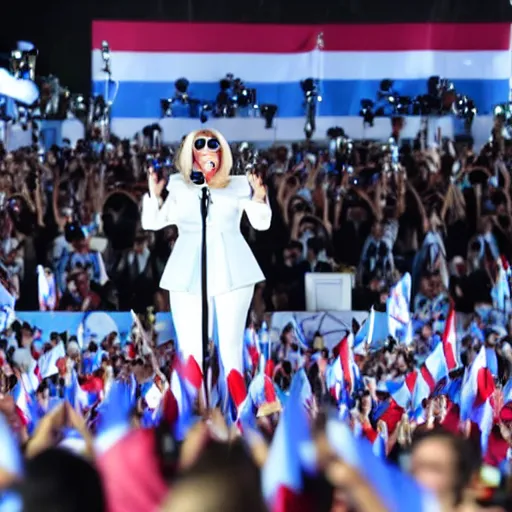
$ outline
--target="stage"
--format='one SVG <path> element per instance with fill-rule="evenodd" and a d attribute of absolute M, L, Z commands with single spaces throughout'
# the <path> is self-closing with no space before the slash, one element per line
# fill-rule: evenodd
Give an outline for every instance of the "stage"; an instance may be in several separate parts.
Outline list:
<path fill-rule="evenodd" d="M 82 122 L 75 118 L 60 121 L 41 121 L 41 133 L 42 145 L 47 151 L 53 145 L 62 146 L 64 139 L 69 139 L 71 147 L 75 146 L 78 140 L 85 138 L 85 128 Z M 14 124 L 2 122 L 0 129 L 2 132 L 2 138 L 5 142 L 6 149 L 9 151 L 14 151 L 22 147 L 32 146 L 32 129 L 24 129 L 20 124 Z"/>
<path fill-rule="evenodd" d="M 264 118 L 211 118 L 203 125 L 199 119 L 181 118 L 147 119 L 113 118 L 111 131 L 121 138 L 130 138 L 146 126 L 156 123 L 162 128 L 162 139 L 166 144 L 179 143 L 185 134 L 203 127 L 210 127 L 218 130 L 231 142 L 245 141 L 262 144 L 287 143 L 305 140 L 304 130 L 305 118 L 277 118 L 273 122 L 272 129 L 266 129 Z M 312 139 L 319 142 L 327 140 L 327 129 L 338 126 L 344 129 L 347 135 L 354 140 L 372 139 L 385 142 L 391 134 L 391 118 L 375 118 L 373 127 L 364 126 L 362 117 L 317 117 L 316 122 L 316 130 Z M 452 139 L 457 135 L 463 134 L 463 128 L 460 120 L 451 116 L 430 119 L 429 125 L 431 138 L 440 130 L 442 136 Z M 492 116 L 477 116 L 473 122 L 472 133 L 475 143 L 475 147 L 479 148 L 488 141 L 493 123 Z M 405 117 L 406 121 L 402 135 L 402 139 L 415 139 L 421 127 L 421 117 Z"/>
<path fill-rule="evenodd" d="M 115 118 L 112 121 L 112 133 L 121 138 L 133 139 L 136 134 L 141 132 L 144 127 L 156 123 L 162 128 L 162 140 L 167 144 L 177 144 L 185 134 L 202 127 L 209 127 L 217 129 L 231 142 L 247 141 L 263 145 L 295 142 L 304 140 L 304 118 L 275 118 L 272 129 L 266 129 L 264 118 L 229 118 L 211 119 L 203 125 L 199 119 L 181 118 L 147 119 Z M 316 121 L 316 130 L 313 136 L 314 141 L 323 142 L 327 140 L 326 132 L 330 127 L 341 126 L 352 140 L 368 140 L 387 141 L 391 132 L 391 120 L 387 118 L 375 118 L 373 127 L 364 126 L 361 117 L 319 117 Z M 85 137 L 85 126 L 77 119 L 73 118 L 62 121 L 42 121 L 41 130 L 44 148 L 48 149 L 54 144 L 61 146 L 64 139 L 68 139 L 72 146 Z M 433 142 L 433 137 L 440 130 L 442 137 L 452 138 L 463 133 L 460 120 L 449 116 L 429 119 L 429 142 Z M 31 131 L 22 129 L 20 125 L 4 124 L 6 146 L 9 152 L 31 144 Z M 476 150 L 480 149 L 489 139 L 493 121 L 492 116 L 477 116 L 473 122 L 472 131 Z M 421 117 L 407 117 L 402 135 L 402 139 L 414 139 L 421 127 Z"/>

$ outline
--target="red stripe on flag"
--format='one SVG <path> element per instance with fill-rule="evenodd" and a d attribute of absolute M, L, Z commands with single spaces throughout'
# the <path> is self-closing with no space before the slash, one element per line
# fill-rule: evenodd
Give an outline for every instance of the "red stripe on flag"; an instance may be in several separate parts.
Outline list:
<path fill-rule="evenodd" d="M 253 367 L 253 369 L 257 369 L 259 364 L 260 355 L 256 346 L 250 344 L 247 348 L 251 361 L 251 363 Z"/>
<path fill-rule="evenodd" d="M 510 40 L 510 23 L 448 24 L 359 24 L 297 25 L 201 23 L 140 22 L 122 21 L 94 21 L 92 28 L 92 49 L 101 49 L 102 41 L 107 40 L 112 51 L 220 53 L 260 53 L 279 54 L 311 51 L 316 47 L 318 34 L 323 33 L 324 49 L 328 51 L 374 52 L 431 50 L 436 51 L 508 51 Z"/>
<path fill-rule="evenodd" d="M 425 364 L 423 364 L 420 369 L 420 372 L 424 380 L 429 387 L 430 391 L 433 392 L 436 386 L 436 383 L 434 379 L 428 370 Z"/>
<path fill-rule="evenodd" d="M 415 371 L 408 373 L 405 378 L 405 382 L 408 389 L 411 394 L 413 393 L 417 378 L 417 373 L 418 372 Z"/>
<path fill-rule="evenodd" d="M 309 512 L 317 508 L 310 498 L 302 493 L 297 493 L 287 487 L 280 485 L 273 500 L 272 512 Z"/>
<path fill-rule="evenodd" d="M 191 355 L 185 363 L 186 364 L 178 365 L 178 370 L 181 376 L 188 382 L 197 390 L 201 387 L 203 377 L 201 369 L 195 359 Z"/>
<path fill-rule="evenodd" d="M 163 398 L 163 402 L 162 407 L 163 416 L 166 420 L 170 426 L 174 426 L 179 416 L 179 407 L 175 397 L 171 390 L 168 388 Z"/>
<path fill-rule="evenodd" d="M 501 254 L 500 257 L 503 269 L 506 271 L 508 270 L 510 266 L 508 261 L 505 255 Z"/>
<path fill-rule="evenodd" d="M 449 372 L 454 369 L 458 366 L 455 353 L 456 347 L 455 315 L 455 311 L 453 303 L 452 303 L 448 314 L 442 339 L 444 353 Z"/>
<path fill-rule="evenodd" d="M 265 375 L 271 379 L 273 379 L 275 370 L 275 364 L 273 360 L 267 360 L 265 366 Z"/>
<path fill-rule="evenodd" d="M 362 431 L 364 436 L 373 444 L 377 438 L 378 434 L 376 430 L 375 431 L 369 422 L 365 422 L 362 426 Z"/>
<path fill-rule="evenodd" d="M 34 369 L 34 373 L 37 378 L 40 384 L 42 381 L 42 377 L 39 366 L 38 367 L 37 363 Z"/>
<path fill-rule="evenodd" d="M 390 399 L 389 406 L 379 419 L 383 421 L 387 426 L 390 433 L 394 432 L 398 424 L 401 420 L 404 413 L 404 409 L 397 404 L 393 399 Z"/>
<path fill-rule="evenodd" d="M 483 404 L 486 400 L 492 396 L 495 390 L 495 385 L 493 376 L 488 368 L 479 368 L 477 376 L 477 395 L 475 399 L 474 407 L 477 407 Z"/>
<path fill-rule="evenodd" d="M 446 415 L 444 419 L 441 424 L 443 428 L 457 435 L 460 431 L 460 412 L 459 407 L 455 404 L 451 404 L 448 408 Z"/>
<path fill-rule="evenodd" d="M 352 380 L 351 376 L 349 355 L 348 334 L 341 342 L 339 346 L 339 351 L 342 370 L 345 383 L 347 384 L 350 390 L 352 390 Z"/>

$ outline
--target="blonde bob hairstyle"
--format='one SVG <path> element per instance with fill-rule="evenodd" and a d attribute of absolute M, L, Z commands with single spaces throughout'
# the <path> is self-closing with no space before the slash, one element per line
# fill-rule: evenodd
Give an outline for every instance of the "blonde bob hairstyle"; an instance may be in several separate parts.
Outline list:
<path fill-rule="evenodd" d="M 215 138 L 219 141 L 221 150 L 220 165 L 218 169 L 209 184 L 209 188 L 224 188 L 228 185 L 230 178 L 229 178 L 233 165 L 233 159 L 230 147 L 226 140 L 221 133 L 213 129 L 201 129 L 188 134 L 182 142 L 177 155 L 175 162 L 176 167 L 179 171 L 187 183 L 191 182 L 190 176 L 193 168 L 193 144 L 197 137 L 202 136 Z"/>

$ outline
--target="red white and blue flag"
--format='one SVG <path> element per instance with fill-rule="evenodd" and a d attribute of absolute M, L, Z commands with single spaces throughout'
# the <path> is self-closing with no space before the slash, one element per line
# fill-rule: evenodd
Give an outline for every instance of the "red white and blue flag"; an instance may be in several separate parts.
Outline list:
<path fill-rule="evenodd" d="M 361 98 L 375 99 L 381 79 L 387 78 L 395 81 L 395 87 L 401 95 L 414 96 L 426 93 L 426 80 L 432 76 L 444 77 L 454 82 L 457 90 L 473 99 L 480 113 L 489 112 L 490 106 L 508 100 L 510 67 L 510 24 L 361 24 L 295 25 L 183 23 L 114 21 L 94 21 L 92 28 L 92 73 L 94 90 L 102 93 L 105 80 L 104 66 L 101 49 L 103 41 L 108 41 L 111 51 L 112 72 L 116 82 L 110 91 L 117 94 L 112 111 L 114 132 L 124 129 L 130 135 L 161 118 L 161 99 L 174 97 L 174 82 L 183 76 L 190 81 L 189 95 L 202 101 L 215 99 L 220 90 L 219 82 L 228 73 L 241 78 L 249 88 L 256 88 L 258 104 L 278 104 L 277 130 L 292 129 L 304 115 L 302 90 L 299 82 L 310 77 L 318 80 L 322 99 L 318 106 L 318 121 L 326 120 L 328 126 L 345 126 L 351 116 L 359 117 Z M 190 130 L 201 126 L 198 119 L 190 120 Z"/>

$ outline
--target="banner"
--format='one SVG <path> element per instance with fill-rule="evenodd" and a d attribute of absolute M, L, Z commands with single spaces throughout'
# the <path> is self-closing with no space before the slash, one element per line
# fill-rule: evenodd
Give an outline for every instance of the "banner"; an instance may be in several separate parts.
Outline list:
<path fill-rule="evenodd" d="M 300 82 L 308 78 L 318 79 L 322 101 L 318 103 L 317 116 L 322 117 L 359 116 L 362 98 L 375 100 L 383 79 L 393 80 L 398 95 L 412 97 L 427 94 L 427 79 L 433 75 L 448 79 L 455 84 L 456 91 L 469 97 L 475 102 L 479 114 L 489 113 L 494 105 L 508 100 L 510 65 L 510 24 L 413 24 L 299 25 L 228 24 L 109 21 L 94 21 L 92 25 L 92 74 L 94 92 L 104 94 L 106 88 L 116 96 L 112 110 L 112 119 L 141 120 L 141 127 L 162 118 L 160 99 L 175 98 L 175 81 L 183 77 L 189 81 L 188 96 L 201 102 L 214 102 L 220 90 L 219 81 L 229 73 L 243 81 L 247 87 L 256 90 L 258 104 L 274 104 L 278 106 L 277 118 L 304 118 L 304 95 Z M 102 49 L 103 40 L 109 43 L 114 83 L 106 87 Z M 186 107 L 181 117 L 190 117 Z"/>
<path fill-rule="evenodd" d="M 133 320 L 130 312 L 99 312 L 81 313 L 59 312 L 16 312 L 16 319 L 21 322 L 26 322 L 36 329 L 41 340 L 48 341 L 52 332 L 66 332 L 70 335 L 81 336 L 85 345 L 90 341 L 101 342 L 103 338 L 113 332 L 117 333 L 123 344 L 130 337 L 133 325 Z M 266 317 L 271 344 L 279 343 L 283 329 L 291 323 L 300 345 L 307 346 L 311 345 L 317 333 L 323 338 L 325 347 L 331 349 L 350 331 L 355 327 L 361 326 L 370 314 L 364 311 L 346 311 L 342 312 L 283 312 L 269 313 Z M 176 341 L 176 334 L 171 313 L 156 313 L 155 329 L 157 334 L 157 344 L 161 345 L 169 341 Z M 466 333 L 473 316 L 457 312 L 456 321 L 456 328 L 458 337 L 462 337 Z"/>
<path fill-rule="evenodd" d="M 95 312 L 85 313 L 57 312 L 16 312 L 17 321 L 28 323 L 38 331 L 38 335 L 42 341 L 48 340 L 52 332 L 66 332 L 70 335 L 78 335 L 83 336 L 84 343 L 91 341 L 101 342 L 103 338 L 113 332 L 117 333 L 122 342 L 127 339 L 132 331 L 133 320 L 130 312 Z M 324 339 L 326 347 L 331 348 L 336 345 L 347 330 L 351 330 L 353 319 L 360 324 L 369 316 L 367 312 L 349 311 L 345 312 L 319 313 L 297 312 L 281 312 L 268 314 L 267 319 L 272 343 L 279 342 L 282 330 L 291 322 L 299 330 L 305 344 L 310 344 L 313 340 L 318 331 Z M 157 313 L 155 327 L 158 337 L 158 345 L 163 344 L 171 340 L 176 341 L 176 334 L 171 313 Z"/>
<path fill-rule="evenodd" d="M 91 341 L 101 342 L 103 338 L 113 332 L 117 334 L 123 343 L 131 335 L 133 319 L 130 312 L 98 312 L 82 313 L 60 312 L 16 312 L 16 318 L 21 322 L 26 322 L 37 330 L 41 339 L 45 341 L 49 339 L 52 332 L 66 332 L 70 335 L 82 335 L 85 344 Z M 157 313 L 155 327 L 158 336 L 157 341 L 159 345 L 176 339 L 171 313 Z"/>
<path fill-rule="evenodd" d="M 368 316 L 368 312 L 360 311 L 347 311 L 345 312 L 322 312 L 318 313 L 306 312 L 278 312 L 271 314 L 270 325 L 270 337 L 272 344 L 279 343 L 282 332 L 285 327 L 290 324 L 294 327 L 296 335 L 302 339 L 304 344 L 311 345 L 317 333 L 323 338 L 325 347 L 331 349 L 338 344 L 347 333 L 352 331 L 354 319 L 360 325 L 365 321 Z"/>

